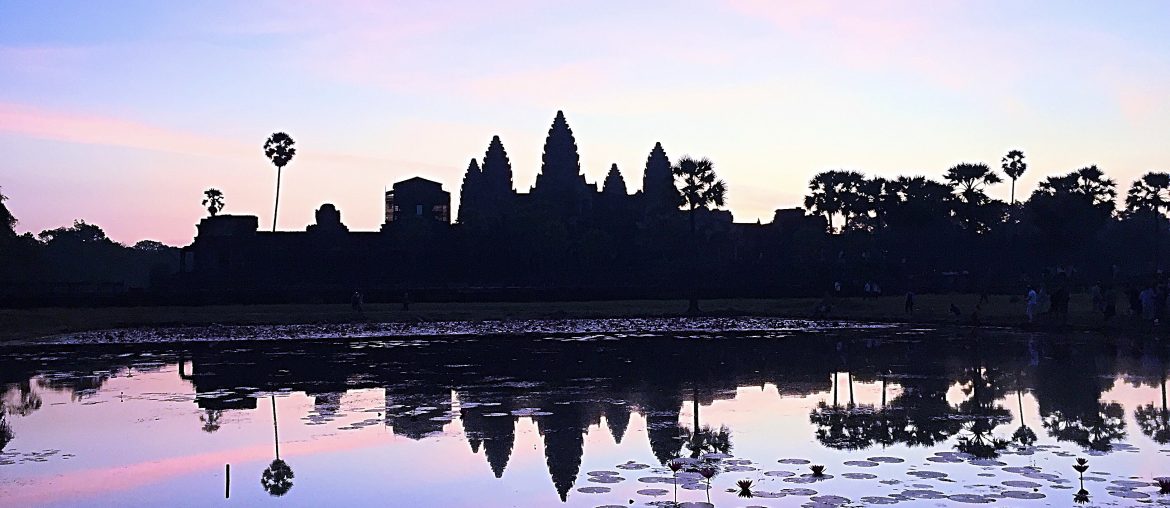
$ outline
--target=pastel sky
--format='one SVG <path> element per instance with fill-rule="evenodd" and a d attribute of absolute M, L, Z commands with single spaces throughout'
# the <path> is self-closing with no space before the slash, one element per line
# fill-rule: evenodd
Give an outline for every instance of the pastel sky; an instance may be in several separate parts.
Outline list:
<path fill-rule="evenodd" d="M 262 228 L 271 226 L 275 171 L 261 153 L 262 142 L 275 129 L 290 132 L 300 154 L 284 171 L 279 227 L 303 230 L 321 203 L 336 203 L 350 229 L 373 230 L 383 221 L 382 188 L 395 181 L 417 175 L 442 181 L 455 200 L 468 159 L 481 157 L 492 135 L 500 135 L 511 157 L 518 189 L 528 191 L 539 168 L 542 144 L 556 110 L 564 110 L 577 138 L 586 179 L 599 182 L 616 162 L 635 191 L 649 149 L 659 140 L 673 159 L 685 154 L 710 157 L 730 186 L 729 205 L 738 221 L 770 220 L 774 208 L 798 206 L 810 176 L 827 169 L 850 168 L 874 175 L 921 174 L 939 178 L 948 166 L 965 161 L 985 162 L 996 168 L 1006 150 L 1023 148 L 1031 165 L 1017 192 L 1025 195 L 1044 177 L 1096 163 L 1125 188 L 1146 170 L 1170 170 L 1170 1 L 1018 1 L 589 1 L 394 2 L 370 1 L 28 2 L 0 0 L 0 184 L 22 231 L 37 232 L 85 218 L 126 244 L 146 238 L 187 245 L 205 211 L 199 204 L 204 188 L 217 187 L 227 194 L 227 213 L 259 214 Z M 1007 200 L 1007 184 L 992 189 L 991 194 Z"/>

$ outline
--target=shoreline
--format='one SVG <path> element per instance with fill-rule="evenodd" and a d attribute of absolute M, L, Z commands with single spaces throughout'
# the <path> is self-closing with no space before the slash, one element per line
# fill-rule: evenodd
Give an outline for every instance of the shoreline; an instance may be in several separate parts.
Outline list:
<path fill-rule="evenodd" d="M 917 295 L 914 314 L 905 314 L 903 296 L 833 299 L 833 311 L 822 319 L 813 319 L 813 310 L 823 299 L 815 298 L 755 299 L 718 299 L 701 301 L 702 315 L 687 317 L 685 300 L 635 300 L 563 302 L 419 303 L 404 311 L 399 304 L 367 304 L 360 315 L 347 305 L 314 305 L 310 304 L 148 307 L 0 309 L 0 345 L 65 344 L 69 337 L 80 337 L 91 343 L 101 342 L 91 338 L 97 335 L 111 337 L 104 343 L 121 343 L 124 335 L 172 335 L 187 337 L 216 329 L 270 329 L 280 336 L 282 327 L 300 330 L 332 329 L 334 336 L 370 335 L 362 330 L 386 331 L 389 336 L 438 336 L 431 329 L 456 330 L 445 335 L 488 334 L 509 334 L 518 329 L 531 328 L 535 334 L 564 329 L 563 323 L 578 320 L 715 320 L 728 319 L 800 322 L 810 328 L 846 322 L 861 325 L 937 326 L 971 328 L 973 324 L 970 314 L 980 299 L 977 294 Z M 1067 322 L 1062 325 L 1047 322 L 1046 316 L 1029 326 L 1023 315 L 1023 304 L 997 294 L 981 305 L 978 327 L 1003 328 L 1042 332 L 1086 332 L 1150 334 L 1156 331 L 1148 324 L 1122 314 L 1105 323 L 1101 317 L 1085 310 L 1091 308 L 1087 295 L 1073 295 Z M 955 317 L 949 310 L 953 303 L 962 313 Z M 252 335 L 252 340 L 266 340 L 260 335 L 274 335 L 270 332 Z M 587 327 L 586 333 L 599 333 L 607 331 Z M 306 339 L 312 334 L 297 332 Z M 183 342 L 172 339 L 155 342 Z"/>

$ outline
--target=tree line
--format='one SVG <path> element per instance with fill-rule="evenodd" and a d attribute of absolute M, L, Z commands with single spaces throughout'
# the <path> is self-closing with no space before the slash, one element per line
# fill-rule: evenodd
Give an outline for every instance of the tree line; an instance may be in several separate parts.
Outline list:
<path fill-rule="evenodd" d="M 811 212 L 823 217 L 843 256 L 859 253 L 882 260 L 888 270 L 897 265 L 906 272 L 963 271 L 983 280 L 985 285 L 1020 285 L 1026 282 L 1041 283 L 1045 276 L 1069 276 L 1085 285 L 1098 281 L 1106 283 L 1160 272 L 1167 213 L 1170 202 L 1170 173 L 1149 171 L 1131 184 L 1120 208 L 1117 204 L 1118 184 L 1095 165 L 1044 178 L 1026 200 L 1015 201 L 1014 183 L 1028 169 L 1023 152 L 1014 149 L 1002 159 L 1002 174 L 1013 183 L 1011 203 L 988 197 L 987 189 L 1005 180 L 984 163 L 961 163 L 947 169 L 941 182 L 922 176 L 868 177 L 858 171 L 836 170 L 823 172 L 813 177 L 803 204 Z"/>

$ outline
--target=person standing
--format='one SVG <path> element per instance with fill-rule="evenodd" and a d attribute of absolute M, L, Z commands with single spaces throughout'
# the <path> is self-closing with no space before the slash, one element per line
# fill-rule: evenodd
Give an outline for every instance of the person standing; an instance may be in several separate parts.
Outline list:
<path fill-rule="evenodd" d="M 906 314 L 913 314 L 915 304 L 914 300 L 915 296 L 913 291 L 907 291 L 905 298 L 905 303 L 904 308 Z"/>
<path fill-rule="evenodd" d="M 1039 295 L 1033 287 L 1029 286 L 1026 298 L 1026 313 L 1029 323 L 1033 323 L 1036 310 L 1039 303 Z"/>

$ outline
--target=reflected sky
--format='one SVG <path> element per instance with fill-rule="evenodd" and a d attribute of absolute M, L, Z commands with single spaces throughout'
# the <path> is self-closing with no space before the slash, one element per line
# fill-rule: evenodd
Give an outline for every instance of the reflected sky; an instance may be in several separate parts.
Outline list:
<path fill-rule="evenodd" d="M 665 466 L 673 457 L 695 458 L 718 467 L 709 495 L 716 506 L 742 506 L 734 488 L 736 480 L 753 479 L 754 506 L 790 506 L 845 497 L 856 504 L 934 505 L 982 499 L 1038 506 L 1067 506 L 1081 482 L 1071 467 L 1076 456 L 1090 459 L 1085 485 L 1096 504 L 1160 499 L 1152 480 L 1167 464 L 1166 348 L 1138 340 L 988 332 L 973 343 L 945 331 L 917 333 L 896 329 L 812 331 L 773 337 L 766 334 L 615 337 L 499 337 L 461 340 L 200 344 L 177 346 L 15 348 L 0 360 L 5 428 L 0 440 L 0 505 L 45 506 L 156 504 L 195 506 L 224 502 L 225 464 L 231 464 L 230 504 L 247 505 L 395 504 L 405 506 L 600 506 L 672 501 L 706 501 L 706 486 L 685 468 L 677 477 Z M 293 472 L 287 492 L 275 497 L 262 487 L 261 476 L 275 459 L 278 442 L 280 458 Z M 826 465 L 827 479 L 806 477 L 812 464 Z"/>

